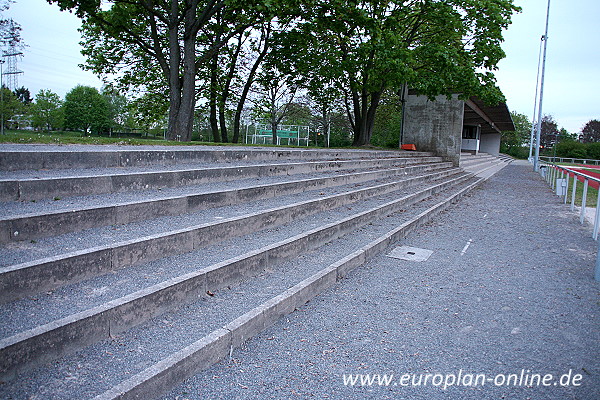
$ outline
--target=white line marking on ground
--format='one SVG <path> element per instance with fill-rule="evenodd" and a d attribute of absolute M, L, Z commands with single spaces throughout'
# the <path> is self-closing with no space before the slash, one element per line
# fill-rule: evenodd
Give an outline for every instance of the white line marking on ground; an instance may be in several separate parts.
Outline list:
<path fill-rule="evenodd" d="M 483 217 L 484 218 L 486 218 L 488 214 L 486 212 Z"/>
<path fill-rule="evenodd" d="M 464 247 L 461 252 L 460 256 L 462 256 L 464 255 L 471 244 L 473 240 L 474 239 L 469 239 Z"/>

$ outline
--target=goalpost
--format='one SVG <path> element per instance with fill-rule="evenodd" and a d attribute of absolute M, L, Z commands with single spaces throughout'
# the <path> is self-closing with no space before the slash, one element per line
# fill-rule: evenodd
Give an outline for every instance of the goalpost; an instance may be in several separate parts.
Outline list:
<path fill-rule="evenodd" d="M 309 146 L 310 138 L 310 126 L 294 125 L 278 125 L 276 135 L 277 139 L 275 144 L 279 145 L 284 144 L 292 145 L 292 144 Z M 260 123 L 254 123 L 246 127 L 246 144 L 273 144 L 273 132 L 270 124 Z"/>

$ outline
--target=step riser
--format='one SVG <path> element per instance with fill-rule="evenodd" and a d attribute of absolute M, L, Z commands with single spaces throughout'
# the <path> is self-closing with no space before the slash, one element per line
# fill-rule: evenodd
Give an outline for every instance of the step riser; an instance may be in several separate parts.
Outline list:
<path fill-rule="evenodd" d="M 327 161 L 323 162 L 313 162 L 251 166 L 170 171 L 152 172 L 81 177 L 72 177 L 45 179 L 0 180 L 0 201 L 28 201 L 71 196 L 94 195 L 119 192 L 176 187 L 202 184 L 221 181 L 229 181 L 252 178 L 319 172 L 331 170 L 340 170 L 357 169 L 357 161 Z M 438 157 L 412 157 L 410 158 L 394 159 L 360 160 L 361 168 L 385 168 L 443 161 Z"/>
<path fill-rule="evenodd" d="M 35 152 L 0 152 L 0 171 L 31 170 L 43 169 L 102 168 L 152 166 L 161 165 L 167 166 L 182 163 L 218 162 L 237 161 L 274 161 L 284 159 L 301 159 L 305 160 L 326 159 L 358 159 L 366 156 L 382 158 L 398 156 L 398 152 L 386 151 L 375 152 L 306 150 L 213 150 L 131 150 L 91 152 L 86 151 L 80 152 L 43 151 Z M 403 153 L 407 156 L 427 156 L 432 154 L 425 152 Z"/>
<path fill-rule="evenodd" d="M 110 302 L 96 308 L 0 341 L 0 371 L 5 371 L 2 379 L 9 379 L 20 371 L 61 356 L 136 325 L 181 305 L 196 300 L 208 290 L 213 291 L 239 282 L 255 275 L 272 265 L 291 259 L 308 250 L 317 248 L 350 232 L 376 219 L 393 213 L 470 178 L 470 175 L 465 174 L 383 205 L 264 248 L 177 278 Z"/>
<path fill-rule="evenodd" d="M 158 397 L 186 379 L 207 368 L 229 355 L 232 348 L 237 347 L 273 324 L 280 319 L 333 285 L 350 271 L 363 264 L 374 256 L 384 251 L 393 243 L 401 239 L 414 230 L 445 210 L 452 203 L 472 190 L 481 181 L 477 181 L 449 198 L 432 207 L 406 223 L 355 252 L 259 306 L 187 347 L 98 396 L 94 400 L 104 400 L 149 399 Z"/>
<path fill-rule="evenodd" d="M 259 214 L 227 219 L 217 223 L 207 224 L 178 231 L 152 236 L 115 245 L 72 253 L 0 269 L 0 304 L 42 291 L 49 290 L 118 269 L 155 260 L 170 255 L 182 254 L 208 245 L 217 243 L 227 238 L 245 235 L 264 228 L 282 225 L 292 220 L 351 203 L 373 196 L 387 193 L 422 182 L 447 176 L 457 170 L 448 170 L 423 176 L 419 176 L 400 181 L 295 204 L 266 211 Z"/>
<path fill-rule="evenodd" d="M 209 208 L 234 205 L 243 202 L 261 200 L 278 196 L 348 184 L 366 182 L 370 180 L 381 179 L 409 174 L 431 171 L 450 167 L 451 163 L 440 163 L 438 164 L 412 166 L 399 169 L 359 173 L 327 178 L 318 178 L 309 180 L 260 186 L 251 188 L 176 197 L 154 201 L 147 201 L 138 203 L 54 213 L 0 220 L 0 243 L 37 239 L 96 227 L 130 223 L 165 216 L 171 216 L 194 212 Z"/>

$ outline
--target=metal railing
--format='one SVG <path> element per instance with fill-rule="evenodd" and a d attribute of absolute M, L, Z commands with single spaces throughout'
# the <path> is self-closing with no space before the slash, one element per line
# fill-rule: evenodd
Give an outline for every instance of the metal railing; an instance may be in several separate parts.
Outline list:
<path fill-rule="evenodd" d="M 572 158 L 568 157 L 548 156 L 540 156 L 540 161 L 544 161 L 550 163 L 554 163 L 558 162 L 563 163 L 581 164 L 592 165 L 600 165 L 600 160 L 594 159 Z"/>
<path fill-rule="evenodd" d="M 570 200 L 571 211 L 575 211 L 575 202 L 578 182 L 580 177 L 583 181 L 583 188 L 580 213 L 580 220 L 581 224 L 585 223 L 587 197 L 590 181 L 600 184 L 600 179 L 576 171 L 569 168 L 540 160 L 540 173 L 552 188 L 555 193 L 564 198 L 564 203 L 567 203 L 569 195 L 569 182 L 572 176 Z M 600 226 L 600 189 L 597 198 L 592 236 L 594 240 L 598 240 L 598 234 Z M 599 248 L 596 265 L 595 276 L 595 280 L 600 281 L 600 246 Z"/>

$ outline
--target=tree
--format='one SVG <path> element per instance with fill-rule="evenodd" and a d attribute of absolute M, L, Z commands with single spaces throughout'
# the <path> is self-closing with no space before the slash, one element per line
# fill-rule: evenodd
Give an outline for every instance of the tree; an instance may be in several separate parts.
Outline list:
<path fill-rule="evenodd" d="M 167 87 L 169 103 L 168 137 L 174 139 L 178 136 L 188 142 L 191 138 L 196 98 L 196 81 L 198 69 L 205 67 L 219 49 L 227 44 L 229 40 L 253 25 L 260 22 L 276 5 L 277 1 L 205 0 L 173 0 L 169 2 L 140 0 L 117 0 L 107 3 L 83 0 L 47 0 L 59 5 L 62 10 L 72 10 L 83 19 L 84 53 L 87 57 L 87 68 L 99 74 L 119 73 L 121 85 Z M 223 33 L 218 41 L 209 40 L 215 36 L 210 24 L 218 13 L 225 20 L 234 22 Z"/>
<path fill-rule="evenodd" d="M 14 91 L 15 96 L 25 105 L 31 104 L 33 100 L 31 97 L 30 90 L 24 87 L 20 87 L 22 88 L 16 88 Z"/>
<path fill-rule="evenodd" d="M 263 69 L 259 75 L 258 80 L 260 87 L 260 97 L 255 103 L 255 112 L 260 118 L 268 121 L 272 132 L 272 144 L 277 143 L 277 132 L 278 126 L 281 122 L 288 114 L 290 107 L 293 103 L 299 87 L 292 77 L 279 70 L 275 65 L 269 65 Z"/>
<path fill-rule="evenodd" d="M 18 99 L 13 92 L 8 89 L 7 87 L 3 86 L 1 90 L 2 101 L 0 105 L 0 112 L 2 115 L 2 122 L 4 127 L 6 128 L 11 120 L 16 116 L 21 114 L 24 106 Z"/>
<path fill-rule="evenodd" d="M 306 59 L 315 60 L 309 69 L 312 74 L 324 77 L 338 85 L 345 95 L 347 113 L 354 132 L 354 145 L 364 145 L 370 142 L 375 121 L 375 114 L 385 89 L 391 89 L 395 92 L 405 83 L 431 98 L 441 94 L 461 93 L 465 97 L 477 95 L 489 103 L 496 103 L 504 99 L 496 84 L 493 72 L 498 62 L 505 55 L 501 48 L 502 30 L 508 26 L 512 13 L 518 9 L 511 0 L 468 1 L 460 0 L 434 1 L 366 0 L 351 2 L 343 0 L 317 1 L 312 15 L 302 25 L 304 43 L 298 46 L 311 50 L 312 55 Z"/>
<path fill-rule="evenodd" d="M 65 122 L 65 129 L 82 130 L 86 135 L 92 132 L 97 133 L 109 129 L 110 125 L 110 121 L 109 106 L 105 97 L 101 95 L 97 89 L 93 87 L 78 85 L 65 96 L 64 108 Z"/>
<path fill-rule="evenodd" d="M 600 142 L 600 121 L 595 119 L 587 122 L 584 127 L 583 127 L 579 136 L 580 141 L 584 143 L 589 143 Z"/>
<path fill-rule="evenodd" d="M 168 101 L 165 96 L 155 93 L 147 93 L 133 100 L 128 107 L 128 114 L 132 117 L 133 121 L 137 128 L 141 128 L 147 135 L 151 129 L 156 128 L 165 128 L 169 106 Z"/>
<path fill-rule="evenodd" d="M 515 112 L 511 112 L 511 116 L 515 127 L 515 131 L 507 132 L 502 132 L 501 137 L 501 151 L 511 155 L 517 156 L 518 150 L 524 146 L 529 144 L 531 133 L 532 123 L 526 115 Z"/>
<path fill-rule="evenodd" d="M 32 124 L 34 128 L 50 131 L 62 128 L 64 120 L 64 113 L 62 107 L 62 101 L 57 94 L 49 90 L 40 90 L 36 96 L 31 108 Z"/>
<path fill-rule="evenodd" d="M 127 98 L 124 96 L 119 94 L 115 88 L 107 86 L 102 89 L 102 95 L 105 99 L 108 108 L 109 128 L 109 134 L 112 135 L 113 130 L 117 129 L 118 131 L 123 130 L 129 117 L 128 112 L 129 111 Z"/>
<path fill-rule="evenodd" d="M 557 123 L 551 115 L 544 115 L 541 121 L 540 144 L 540 148 L 550 148 L 555 144 L 560 133 L 558 127 Z"/>

